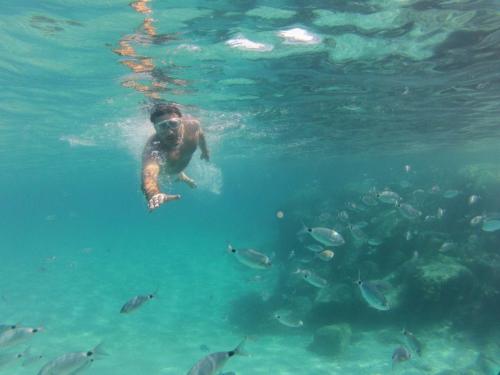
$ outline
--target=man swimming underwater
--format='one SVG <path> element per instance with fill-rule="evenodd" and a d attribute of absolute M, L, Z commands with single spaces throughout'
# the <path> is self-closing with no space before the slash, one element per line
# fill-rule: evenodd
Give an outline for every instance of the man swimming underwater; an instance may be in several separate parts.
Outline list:
<path fill-rule="evenodd" d="M 142 158 L 143 162 L 142 171 L 142 189 L 148 202 L 150 212 L 168 201 L 180 199 L 181 195 L 169 195 L 161 192 L 158 182 L 159 173 L 171 176 L 177 176 L 178 180 L 184 182 L 193 189 L 197 184 L 183 172 L 189 163 L 195 150 L 199 145 L 201 152 L 201 159 L 209 161 L 209 154 L 204 135 L 198 120 L 190 116 L 183 116 L 179 108 L 173 104 L 159 103 L 152 108 L 150 119 L 154 126 L 156 133 L 150 137 L 145 146 Z"/>

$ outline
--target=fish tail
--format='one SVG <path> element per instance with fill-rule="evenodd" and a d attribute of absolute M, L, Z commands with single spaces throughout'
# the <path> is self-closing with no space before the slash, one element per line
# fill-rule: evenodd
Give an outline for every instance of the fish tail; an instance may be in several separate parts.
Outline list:
<path fill-rule="evenodd" d="M 244 349 L 244 347 L 248 338 L 249 337 L 245 337 L 238 345 L 234 350 L 234 354 L 237 355 L 247 356 L 249 355 Z"/>
<path fill-rule="evenodd" d="M 102 341 L 94 347 L 91 351 L 93 352 L 96 357 L 106 356 L 109 354 L 104 350 L 103 346 L 104 346 Z"/>
<path fill-rule="evenodd" d="M 302 236 L 308 233 L 308 227 L 303 223 L 305 222 L 301 221 L 301 225 L 302 225 L 301 229 L 297 232 L 297 235 Z"/>

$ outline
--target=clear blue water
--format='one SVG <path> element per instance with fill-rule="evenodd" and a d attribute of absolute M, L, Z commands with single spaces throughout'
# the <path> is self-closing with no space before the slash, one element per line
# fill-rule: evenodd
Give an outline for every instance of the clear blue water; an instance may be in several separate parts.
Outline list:
<path fill-rule="evenodd" d="M 185 374 L 197 360 L 214 351 L 232 350 L 245 335 L 250 356 L 232 358 L 223 370 L 241 374 L 479 374 L 496 375 L 500 370 L 500 253 L 500 231 L 486 232 L 469 224 L 473 216 L 496 217 L 500 211 L 499 129 L 500 7 L 499 1 L 207 1 L 154 1 L 143 3 L 152 13 L 142 13 L 118 0 L 28 1 L 3 3 L 0 26 L 0 252 L 0 323 L 45 328 L 26 343 L 0 349 L 0 354 L 29 350 L 44 357 L 27 367 L 15 362 L 0 369 L 4 374 L 35 374 L 48 361 L 67 352 L 88 350 L 101 342 L 108 354 L 84 371 L 89 374 Z M 153 81 L 166 87 L 153 89 L 163 99 L 181 104 L 184 111 L 200 118 L 213 159 L 207 165 L 196 153 L 186 172 L 199 183 L 196 191 L 177 184 L 165 188 L 184 197 L 149 214 L 140 189 L 140 152 L 152 130 L 148 110 L 152 100 L 138 85 L 151 89 Z M 336 228 L 347 242 L 336 249 L 332 262 L 313 260 L 306 246 L 315 241 L 297 236 L 302 221 L 308 225 Z M 360 270 L 363 280 L 384 280 L 392 309 L 383 312 L 370 308 L 352 282 Z M 342 351 L 326 354 L 311 346 L 322 326 L 348 324 L 351 332 Z M 365 206 L 361 197 L 390 188 L 423 214 L 414 220 L 405 219 L 393 205 Z M 227 243 L 261 250 L 272 258 L 273 268 L 262 272 L 247 268 L 226 252 Z M 424 354 L 391 367 L 391 354 L 403 342 L 401 328 L 410 329 L 425 345 Z M 383 239 L 377 248 L 355 238 L 338 214 L 345 209 L 351 225 L 367 222 L 364 232 Z M 128 298 L 158 290 L 158 297 L 130 315 L 118 313 Z M 297 268 L 308 268 L 328 280 L 328 288 L 320 291 L 293 274 Z M 299 328 L 285 327 L 272 318 L 277 310 L 289 310 L 305 323 Z M 304 41 L 289 42 L 277 34 L 293 28 L 305 29 L 314 36 Z M 129 62 L 154 63 L 155 71 L 134 72 Z M 157 36 L 148 36 L 143 24 L 151 16 Z M 119 53 L 120 42 L 127 41 L 135 56 Z M 444 242 L 455 243 L 451 251 L 438 251 Z M 446 190 L 458 190 L 456 198 L 444 198 Z M 476 204 L 467 203 L 473 193 L 481 197 Z M 436 218 L 438 207 L 445 210 L 443 218 Z"/>

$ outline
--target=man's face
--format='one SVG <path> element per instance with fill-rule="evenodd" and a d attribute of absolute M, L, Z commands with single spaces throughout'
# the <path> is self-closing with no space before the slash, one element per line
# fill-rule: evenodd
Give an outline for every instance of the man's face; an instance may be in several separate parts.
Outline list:
<path fill-rule="evenodd" d="M 181 118 L 174 114 L 164 116 L 160 117 L 155 121 L 154 126 L 156 131 L 160 138 L 162 138 L 168 141 L 174 141 L 178 139 L 179 132 L 181 125 Z"/>

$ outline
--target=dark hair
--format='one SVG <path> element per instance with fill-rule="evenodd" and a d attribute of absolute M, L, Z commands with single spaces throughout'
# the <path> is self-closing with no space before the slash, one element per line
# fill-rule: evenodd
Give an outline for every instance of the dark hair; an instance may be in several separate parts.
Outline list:
<path fill-rule="evenodd" d="M 159 104 L 155 104 L 151 111 L 150 117 L 150 121 L 154 123 L 157 118 L 166 115 L 174 114 L 178 116 L 178 117 L 182 117 L 182 114 L 180 110 L 176 105 L 168 103 L 157 103 Z"/>

